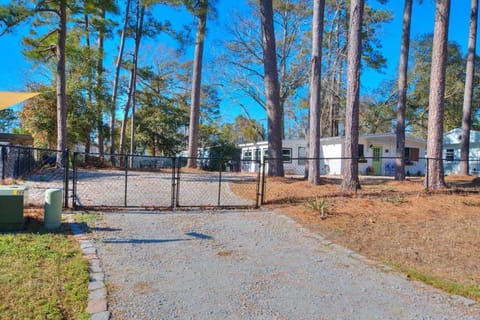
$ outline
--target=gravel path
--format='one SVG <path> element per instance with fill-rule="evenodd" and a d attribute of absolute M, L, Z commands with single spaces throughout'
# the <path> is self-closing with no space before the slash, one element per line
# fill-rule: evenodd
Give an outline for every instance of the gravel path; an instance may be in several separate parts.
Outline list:
<path fill-rule="evenodd" d="M 480 309 L 469 300 L 449 296 L 417 282 L 408 281 L 405 276 L 377 267 L 368 266 L 362 257 L 305 230 L 288 218 L 269 211 L 228 211 L 230 212 L 105 213 L 103 221 L 94 229 L 94 236 L 109 288 L 109 308 L 114 319 L 348 319 L 480 319 Z"/>

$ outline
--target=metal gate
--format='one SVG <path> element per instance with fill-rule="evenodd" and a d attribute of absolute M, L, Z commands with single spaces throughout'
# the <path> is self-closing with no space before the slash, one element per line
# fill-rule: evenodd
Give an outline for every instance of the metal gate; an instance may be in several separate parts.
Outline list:
<path fill-rule="evenodd" d="M 233 160 L 202 158 L 196 158 L 199 169 L 187 169 L 187 158 L 179 157 L 160 157 L 129 155 L 104 156 L 79 153 L 75 153 L 73 157 L 73 209 L 102 208 L 134 208 L 157 209 L 171 209 L 183 207 L 259 207 L 260 165 L 254 166 L 258 169 L 250 173 L 240 169 L 245 166 L 240 160 Z"/>

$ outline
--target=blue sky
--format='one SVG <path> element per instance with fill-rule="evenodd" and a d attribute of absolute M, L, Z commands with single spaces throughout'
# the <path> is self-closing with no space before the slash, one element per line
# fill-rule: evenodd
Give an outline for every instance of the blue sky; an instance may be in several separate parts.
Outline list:
<path fill-rule="evenodd" d="M 26 80 L 32 77 L 29 62 L 22 56 L 21 36 L 28 31 L 28 25 L 18 29 L 12 34 L 6 35 L 0 38 L 0 62 L 0 91 L 24 91 Z M 385 80 L 390 80 L 396 77 L 399 52 L 399 45 L 401 33 L 401 17 L 403 10 L 403 0 L 390 0 L 388 5 L 382 5 L 393 11 L 395 19 L 381 30 L 382 36 L 383 53 L 387 58 L 387 68 L 381 73 L 365 70 L 362 75 L 362 91 L 364 92 L 375 89 Z M 245 1 L 218 0 L 218 18 L 214 21 L 208 21 L 208 33 L 206 41 L 205 64 L 210 62 L 215 42 L 225 37 L 225 26 L 232 12 L 244 11 Z M 465 50 L 467 43 L 469 11 L 470 0 L 452 0 L 449 36 L 449 40 L 457 42 Z M 435 0 L 424 0 L 420 6 L 418 1 L 414 0 L 412 24 L 412 38 L 417 35 L 433 32 Z M 181 12 L 162 12 L 165 18 L 184 23 L 192 19 Z M 225 120 L 232 121 L 238 111 L 226 101 L 223 106 Z M 113 66 L 113 58 L 114 52 L 106 58 L 106 68 Z M 265 118 L 264 112 L 260 109 L 253 115 L 259 119 Z M 381 6 L 374 0 L 366 0 L 370 5 Z M 0 0 L 0 3 L 7 3 L 7 0 Z M 111 48 L 117 45 L 112 43 Z"/>

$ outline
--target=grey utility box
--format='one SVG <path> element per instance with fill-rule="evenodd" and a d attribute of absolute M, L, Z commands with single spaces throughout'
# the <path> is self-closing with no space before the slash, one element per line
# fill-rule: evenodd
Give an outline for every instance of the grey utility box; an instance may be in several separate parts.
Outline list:
<path fill-rule="evenodd" d="M 24 194 L 27 187 L 15 185 L 9 185 L 7 186 L 0 186 L 0 231 L 8 231 L 19 230 L 23 229 L 24 223 Z"/>

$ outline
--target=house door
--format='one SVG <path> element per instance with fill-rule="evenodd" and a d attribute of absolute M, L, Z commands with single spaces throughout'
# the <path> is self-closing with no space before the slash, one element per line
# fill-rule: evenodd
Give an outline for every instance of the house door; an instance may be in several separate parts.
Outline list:
<path fill-rule="evenodd" d="M 382 175 L 382 157 L 381 159 L 382 153 L 382 147 L 376 147 L 378 146 L 372 148 L 373 154 L 372 165 L 374 169 L 374 175 Z"/>

